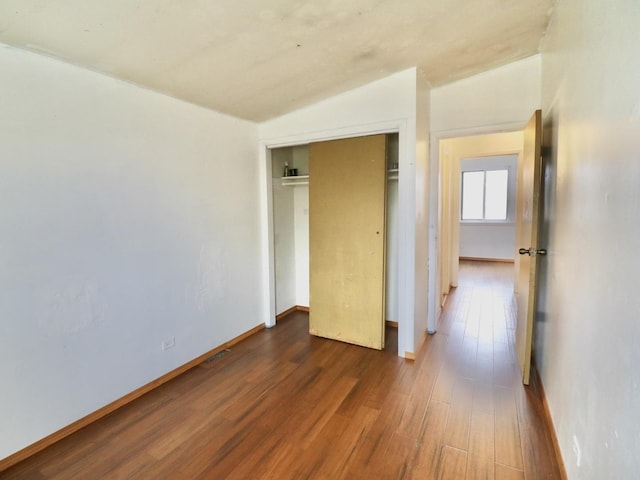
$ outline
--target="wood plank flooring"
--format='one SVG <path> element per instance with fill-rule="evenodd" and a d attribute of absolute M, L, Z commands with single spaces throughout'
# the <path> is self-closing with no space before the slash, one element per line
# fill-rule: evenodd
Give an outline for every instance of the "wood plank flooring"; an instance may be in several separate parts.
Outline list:
<path fill-rule="evenodd" d="M 513 353 L 514 313 L 511 291 L 512 265 L 462 261 L 459 287 L 449 295 L 438 333 L 431 337 L 414 362 L 396 357 L 397 331 L 387 329 L 387 351 L 380 352 L 308 335 L 308 314 L 298 312 L 235 346 L 228 354 L 195 368 L 97 422 L 0 474 L 1 479 L 415 479 L 560 479 L 560 473 L 543 419 L 543 407 L 535 390 L 521 386 Z"/>

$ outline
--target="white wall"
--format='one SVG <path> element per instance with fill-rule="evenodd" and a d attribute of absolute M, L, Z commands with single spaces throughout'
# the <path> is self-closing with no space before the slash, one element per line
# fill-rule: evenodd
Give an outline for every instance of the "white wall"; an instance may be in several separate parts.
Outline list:
<path fill-rule="evenodd" d="M 385 306 L 386 311 L 385 319 L 391 321 L 398 321 L 399 315 L 399 303 L 398 299 L 399 293 L 398 279 L 399 239 L 399 192 L 397 174 L 395 179 L 389 176 L 387 184 L 386 227 L 386 254 L 385 258 L 386 264 L 385 275 L 386 273 L 385 286 L 386 293 Z M 391 169 L 398 165 L 399 161 L 398 155 L 399 144 L 398 146 L 399 139 L 397 135 L 389 135 L 387 144 L 388 168 Z"/>
<path fill-rule="evenodd" d="M 385 319 L 391 321 L 397 321 L 399 309 L 398 300 L 398 239 L 399 220 L 398 199 L 398 184 L 397 180 L 388 180 L 387 185 L 386 235 L 386 254 L 385 287 L 386 291 L 385 308 L 386 310 Z"/>
<path fill-rule="evenodd" d="M 283 149 L 273 149 L 272 154 L 272 182 L 273 202 L 275 270 L 276 302 L 276 313 L 281 313 L 297 304 L 296 262 L 296 252 L 294 212 L 294 187 L 281 185 L 285 162 L 291 167 L 293 160 L 292 150 L 288 148 Z"/>
<path fill-rule="evenodd" d="M 429 289 L 429 329 L 434 331 L 440 311 L 440 304 L 436 299 L 437 292 L 441 291 L 437 276 L 437 242 L 439 164 L 439 140 L 445 138 L 508 131 L 513 131 L 522 129 L 535 110 L 541 106 L 541 57 L 536 55 L 475 76 L 433 89 L 431 93 L 430 120 L 431 124 L 429 216 L 429 260 L 430 264 Z"/>
<path fill-rule="evenodd" d="M 508 170 L 509 176 L 507 191 L 507 220 L 503 222 L 486 222 L 460 221 L 460 230 L 459 256 L 475 258 L 488 259 L 513 260 L 515 255 L 515 213 L 517 178 L 517 167 L 518 155 L 503 155 L 497 156 L 463 159 L 460 165 L 460 172 L 479 170 Z"/>
<path fill-rule="evenodd" d="M 408 352 L 414 352 L 417 346 L 414 330 L 415 296 L 416 194 L 416 134 L 417 70 L 412 68 L 276 119 L 261 124 L 259 128 L 261 163 L 266 163 L 266 147 L 302 144 L 316 141 L 360 135 L 398 131 L 400 136 L 399 145 L 400 176 L 399 181 L 399 203 L 400 207 L 399 230 L 400 255 L 398 272 L 400 296 L 399 303 L 399 351 L 401 356 Z M 263 251 L 268 258 L 271 250 L 270 237 L 272 227 L 269 222 L 271 202 L 268 191 L 264 188 L 262 209 L 263 229 Z M 262 314 L 267 324 L 272 321 L 274 306 L 273 296 L 270 292 L 265 299 L 268 306 Z M 266 260 L 263 266 L 265 283 L 273 283 L 273 263 Z M 266 168 L 261 173 L 266 179 Z M 428 107 L 423 116 L 428 117 Z"/>
<path fill-rule="evenodd" d="M 477 223 L 460 223 L 460 245 L 459 256 L 467 258 L 480 259 L 503 260 L 514 260 L 515 234 L 515 223 L 494 224 L 488 225 Z"/>
<path fill-rule="evenodd" d="M 449 137 L 453 136 L 495 132 L 501 129 L 506 130 L 521 129 L 536 109 L 540 108 L 541 82 L 541 58 L 540 54 L 464 79 L 431 90 L 431 133 L 447 132 Z"/>
<path fill-rule="evenodd" d="M 418 71 L 415 77 L 416 100 L 415 105 L 416 130 L 415 153 L 415 197 L 413 201 L 415 206 L 414 217 L 415 224 L 414 231 L 415 237 L 414 246 L 415 250 L 414 267 L 414 292 L 415 302 L 413 339 L 415 343 L 414 353 L 418 349 L 428 330 L 429 272 L 430 265 L 429 260 L 429 145 L 430 119 L 430 86 L 422 71 Z M 401 212 L 404 207 L 400 202 Z"/>
<path fill-rule="evenodd" d="M 354 128 L 365 126 L 373 126 L 395 120 L 404 120 L 415 115 L 415 69 L 408 69 L 367 85 L 333 97 L 308 107 L 260 124 L 259 133 L 261 139 L 268 139 L 270 143 L 297 144 L 309 143 L 309 138 L 314 139 L 326 132 L 332 132 L 337 136 L 342 132 L 348 136 Z"/>
<path fill-rule="evenodd" d="M 295 230 L 294 234 L 295 238 L 295 271 L 296 293 L 296 304 L 302 306 L 309 306 L 309 299 L 310 295 L 309 290 L 309 187 L 307 185 L 294 187 L 294 218 Z"/>
<path fill-rule="evenodd" d="M 295 229 L 294 233 L 295 241 L 295 271 L 296 293 L 296 305 L 309 307 L 309 260 L 309 189 L 308 185 L 301 185 L 294 188 L 294 221 Z M 309 171 L 309 157 L 307 145 L 292 147 L 294 161 L 293 166 L 298 169 L 298 175 L 308 175 Z"/>
<path fill-rule="evenodd" d="M 260 236 L 257 128 L 253 124 L 228 117 L 46 58 L 0 45 L 0 237 L 0 376 L 3 385 L 0 397 L 0 459 L 11 454 L 261 323 L 261 277 L 255 273 L 260 262 Z M 175 348 L 161 352 L 161 341 L 175 336 Z"/>
<path fill-rule="evenodd" d="M 543 93 L 544 141 L 548 150 L 545 160 L 546 197 L 544 238 L 549 253 L 541 264 L 541 286 L 535 346 L 535 352 L 569 478 L 582 480 L 636 478 L 640 475 L 640 370 L 640 320 L 640 299 L 636 285 L 640 264 L 637 248 L 640 235 L 640 133 L 640 63 L 639 46 L 640 4 L 634 0 L 558 0 L 543 48 Z M 571 445 L 575 434 L 582 450 L 582 465 L 577 466 Z"/>

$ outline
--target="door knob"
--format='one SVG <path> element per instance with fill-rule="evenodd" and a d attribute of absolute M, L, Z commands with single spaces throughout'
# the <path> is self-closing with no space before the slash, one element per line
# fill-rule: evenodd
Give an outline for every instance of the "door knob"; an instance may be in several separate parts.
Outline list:
<path fill-rule="evenodd" d="M 525 255 L 534 256 L 539 255 L 543 256 L 547 254 L 547 253 L 546 249 L 537 249 L 531 248 L 527 249 L 523 248 L 519 248 L 518 253 L 521 255 Z"/>

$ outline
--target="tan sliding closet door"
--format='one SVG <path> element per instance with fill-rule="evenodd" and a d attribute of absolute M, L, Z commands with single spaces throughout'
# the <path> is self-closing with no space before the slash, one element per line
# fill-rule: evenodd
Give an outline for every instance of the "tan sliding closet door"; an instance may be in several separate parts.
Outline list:
<path fill-rule="evenodd" d="M 384 348 L 385 268 L 386 147 L 386 135 L 377 135 L 324 142 L 314 143 L 309 146 L 310 298 L 310 333 L 316 335 L 377 349 Z"/>

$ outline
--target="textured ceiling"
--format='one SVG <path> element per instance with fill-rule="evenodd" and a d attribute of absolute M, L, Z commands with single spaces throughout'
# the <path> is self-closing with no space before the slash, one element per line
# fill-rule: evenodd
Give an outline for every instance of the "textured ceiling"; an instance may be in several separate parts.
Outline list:
<path fill-rule="evenodd" d="M 554 0 L 319 0 L 315 1 L 273 0 L 0 0 L 0 42 L 42 53 L 222 112 L 254 121 L 269 119 L 412 66 L 420 67 L 434 87 L 537 53 Z"/>

